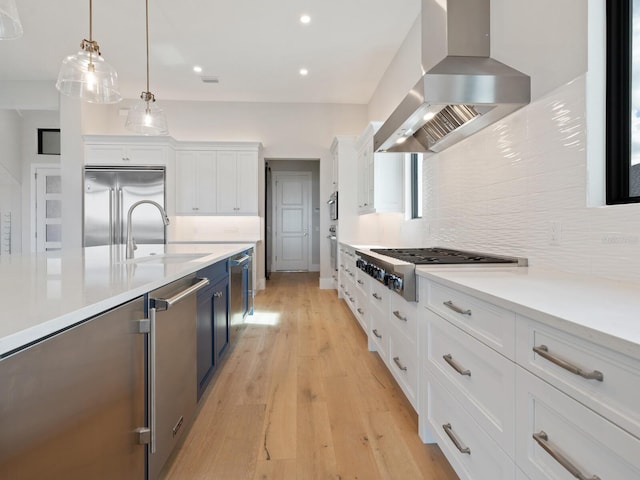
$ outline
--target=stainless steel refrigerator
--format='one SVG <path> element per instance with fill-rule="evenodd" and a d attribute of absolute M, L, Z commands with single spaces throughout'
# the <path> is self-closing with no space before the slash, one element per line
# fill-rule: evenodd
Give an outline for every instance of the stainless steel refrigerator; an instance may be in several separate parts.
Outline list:
<path fill-rule="evenodd" d="M 152 200 L 165 207 L 165 167 L 106 167 L 93 166 L 85 168 L 84 195 L 84 247 L 126 243 L 127 215 L 130 206 L 140 200 Z M 134 228 L 134 236 L 138 244 L 164 244 L 166 237 L 166 229 L 157 209 L 149 204 L 142 204 L 135 208 L 132 217 Z"/>

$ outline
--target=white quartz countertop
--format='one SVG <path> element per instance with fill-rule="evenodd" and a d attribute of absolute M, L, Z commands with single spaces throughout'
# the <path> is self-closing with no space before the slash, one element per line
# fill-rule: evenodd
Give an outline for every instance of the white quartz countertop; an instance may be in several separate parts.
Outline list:
<path fill-rule="evenodd" d="M 125 259 L 124 246 L 79 248 L 31 255 L 12 255 L 0 257 L 0 357 L 8 353 L 114 307 L 249 248 L 255 247 L 252 243 L 234 244 L 201 244 L 139 245 L 133 261 Z"/>
<path fill-rule="evenodd" d="M 591 276 L 585 276 L 531 267 L 498 268 L 494 267 L 446 268 L 419 266 L 416 270 L 417 275 L 459 290 L 522 315 L 602 344 L 640 359 L 640 284 L 618 282 Z"/>

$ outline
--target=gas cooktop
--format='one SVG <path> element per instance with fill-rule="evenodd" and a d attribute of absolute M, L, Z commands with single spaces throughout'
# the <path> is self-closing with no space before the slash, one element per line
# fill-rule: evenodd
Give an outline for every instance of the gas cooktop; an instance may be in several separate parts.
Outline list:
<path fill-rule="evenodd" d="M 370 251 L 399 260 L 417 265 L 458 264 L 506 264 L 519 263 L 523 260 L 513 257 L 507 257 L 464 251 L 436 247 L 432 248 L 408 248 L 386 249 L 372 249 Z"/>
<path fill-rule="evenodd" d="M 409 301 L 415 301 L 417 297 L 416 292 L 416 278 L 415 271 L 416 265 L 447 266 L 454 268 L 466 266 L 487 266 L 518 267 L 527 266 L 527 258 L 511 257 L 450 249 L 438 247 L 431 248 L 405 248 L 357 250 L 358 258 L 355 265 L 367 274 L 402 296 Z"/>

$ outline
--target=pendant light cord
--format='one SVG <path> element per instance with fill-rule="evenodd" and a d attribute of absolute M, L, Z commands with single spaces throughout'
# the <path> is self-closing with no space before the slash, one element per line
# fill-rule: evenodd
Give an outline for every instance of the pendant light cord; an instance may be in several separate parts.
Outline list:
<path fill-rule="evenodd" d="M 146 0 L 146 81 L 146 89 L 147 93 L 150 91 L 149 86 L 149 2 L 150 1 Z"/>
<path fill-rule="evenodd" d="M 92 34 L 92 0 L 90 0 L 89 3 L 89 41 L 91 42 L 93 41 Z"/>

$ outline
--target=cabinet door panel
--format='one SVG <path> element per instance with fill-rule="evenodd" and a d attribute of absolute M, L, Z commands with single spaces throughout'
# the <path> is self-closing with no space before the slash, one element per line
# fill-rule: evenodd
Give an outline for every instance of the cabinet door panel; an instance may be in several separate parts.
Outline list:
<path fill-rule="evenodd" d="M 519 315 L 517 325 L 517 362 L 529 371 L 555 386 L 595 411 L 621 426 L 640 438 L 640 362 L 619 353 Z M 588 379 L 559 366 L 533 350 L 545 347 L 548 354 L 581 369 L 586 374 L 596 371 L 602 373 L 602 380 Z"/>
<path fill-rule="evenodd" d="M 483 430 L 452 395 L 435 379 L 430 376 L 427 371 L 423 371 L 421 381 L 421 415 L 427 416 L 428 429 L 459 476 L 461 480 L 512 480 L 515 476 L 515 465 L 505 452 Z M 427 432 L 423 432 L 423 439 Z"/>
<path fill-rule="evenodd" d="M 213 324 L 214 357 L 214 361 L 217 366 L 225 351 L 229 343 L 229 315 L 228 298 L 229 288 L 228 277 L 216 283 L 213 288 Z"/>
<path fill-rule="evenodd" d="M 196 156 L 195 152 L 178 152 L 176 156 L 176 213 L 189 215 L 197 212 L 197 204 L 195 199 L 196 195 L 195 181 L 196 177 Z"/>
<path fill-rule="evenodd" d="M 218 153 L 218 166 L 216 182 L 216 192 L 217 212 L 221 214 L 236 214 L 236 193 L 237 189 L 236 178 L 236 152 L 226 152 L 222 151 Z"/>
<path fill-rule="evenodd" d="M 237 165 L 236 170 L 237 180 L 236 205 L 237 209 L 236 213 L 247 215 L 258 215 L 258 161 L 257 154 L 253 152 L 237 152 Z"/>
<path fill-rule="evenodd" d="M 197 359 L 198 400 L 200 398 L 208 382 L 208 378 L 214 364 L 213 328 L 213 304 L 212 302 L 214 289 L 210 287 L 199 292 L 197 298 L 197 330 L 196 335 Z"/>
<path fill-rule="evenodd" d="M 603 480 L 626 480 L 640 478 L 639 440 L 563 393 L 518 366 L 516 378 L 516 413 L 519 420 L 516 433 L 516 462 L 532 480 L 561 480 L 575 478 L 567 469 L 569 463 L 586 478 L 590 479 L 595 475 Z M 540 445 L 539 440 L 563 458 L 554 458 L 545 448 Z M 533 438 L 534 434 L 538 436 L 539 441 Z"/>

